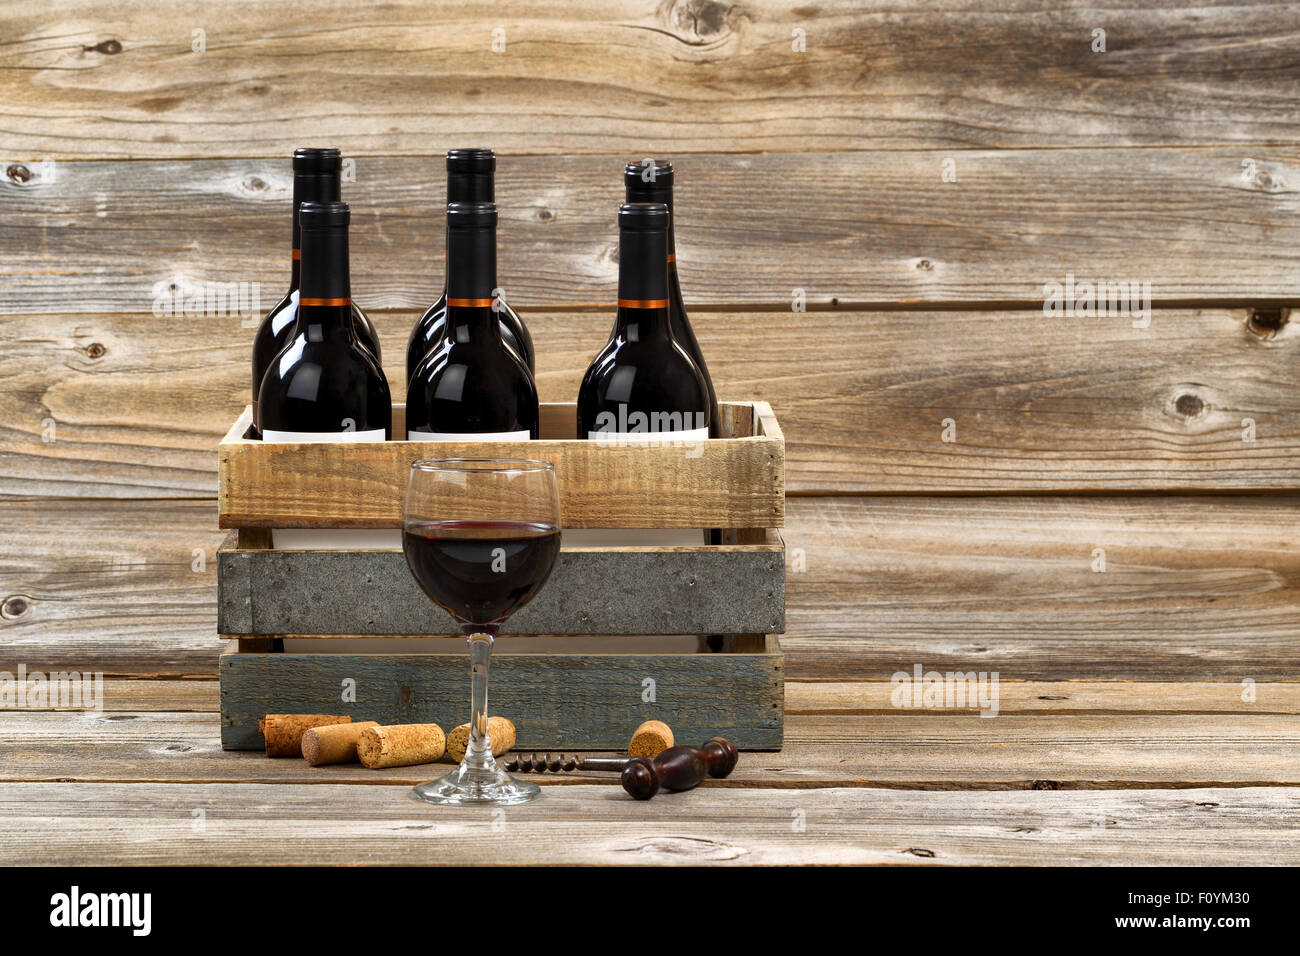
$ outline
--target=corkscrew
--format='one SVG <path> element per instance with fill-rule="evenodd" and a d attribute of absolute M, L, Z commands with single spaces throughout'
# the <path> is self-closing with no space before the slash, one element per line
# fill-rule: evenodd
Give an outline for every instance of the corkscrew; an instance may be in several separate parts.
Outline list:
<path fill-rule="evenodd" d="M 653 758 L 586 758 L 573 755 L 532 753 L 518 757 L 506 764 L 506 771 L 524 773 L 593 771 L 620 771 L 623 789 L 636 799 L 645 800 L 654 796 L 662 786 L 665 791 L 676 792 L 693 788 L 707 776 L 720 779 L 729 775 L 738 761 L 738 751 L 726 738 L 714 737 L 700 747 L 678 746 L 665 750 Z"/>

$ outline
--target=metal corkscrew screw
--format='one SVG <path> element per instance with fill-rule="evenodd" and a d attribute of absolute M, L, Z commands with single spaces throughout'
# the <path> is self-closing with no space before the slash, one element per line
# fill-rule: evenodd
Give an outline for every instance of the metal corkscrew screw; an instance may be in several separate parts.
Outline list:
<path fill-rule="evenodd" d="M 737 748 L 724 738 L 714 737 L 698 748 L 686 746 L 671 747 L 653 758 L 584 758 L 573 755 L 528 753 L 508 762 L 505 769 L 510 772 L 531 773 L 589 771 L 620 771 L 622 787 L 637 800 L 651 799 L 661 787 L 671 792 L 694 788 L 706 776 L 722 778 L 730 774 L 738 760 Z"/>

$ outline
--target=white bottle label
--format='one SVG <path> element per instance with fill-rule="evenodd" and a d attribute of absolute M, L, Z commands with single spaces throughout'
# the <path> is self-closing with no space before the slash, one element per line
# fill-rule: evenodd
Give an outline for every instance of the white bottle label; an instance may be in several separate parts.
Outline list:
<path fill-rule="evenodd" d="M 407 436 L 409 441 L 442 442 L 505 441 L 527 441 L 531 439 L 531 433 L 527 430 L 504 432 L 462 433 L 449 433 L 418 430 L 408 430 Z"/>
<path fill-rule="evenodd" d="M 303 432 L 262 429 L 263 441 L 276 442 L 325 443 L 385 441 L 385 429 L 375 429 L 356 431 L 322 432 Z"/>
<path fill-rule="evenodd" d="M 651 432 L 641 431 L 589 431 L 587 439 L 612 444 L 636 446 L 640 445 L 691 444 L 709 439 L 709 431 L 707 427 L 674 431 Z"/>

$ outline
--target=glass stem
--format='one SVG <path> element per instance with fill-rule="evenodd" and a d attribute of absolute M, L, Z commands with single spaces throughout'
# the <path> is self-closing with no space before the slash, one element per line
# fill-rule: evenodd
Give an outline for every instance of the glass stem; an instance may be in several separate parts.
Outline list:
<path fill-rule="evenodd" d="M 468 635 L 470 650 L 472 686 L 472 707 L 469 739 L 463 763 L 463 767 L 474 770 L 495 771 L 496 767 L 491 747 L 487 724 L 488 685 L 490 657 L 494 639 L 490 634 L 479 632 Z"/>

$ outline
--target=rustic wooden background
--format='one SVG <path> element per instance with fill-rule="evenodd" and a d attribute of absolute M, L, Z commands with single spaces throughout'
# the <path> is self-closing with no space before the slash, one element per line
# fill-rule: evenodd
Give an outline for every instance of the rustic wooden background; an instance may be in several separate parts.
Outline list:
<path fill-rule="evenodd" d="M 215 699 L 215 443 L 246 400 L 250 330 L 236 317 L 154 317 L 156 283 L 260 282 L 266 308 L 286 283 L 291 149 L 336 144 L 354 163 L 354 293 L 376 320 L 394 383 L 410 323 L 441 287 L 443 151 L 478 144 L 498 150 L 502 283 L 535 335 L 543 400 L 571 400 L 586 362 L 606 337 L 616 280 L 614 212 L 623 162 L 652 155 L 676 162 L 683 289 L 721 398 L 771 401 L 789 439 L 788 545 L 807 559 L 788 576 L 789 747 L 772 772 L 809 786 L 868 781 L 941 788 L 1299 784 L 1300 482 L 1300 334 L 1286 310 L 1300 295 L 1300 8 L 1291 4 L 1139 2 L 924 0 L 819 3 L 527 0 L 492 11 L 451 3 L 154 3 L 54 1 L 0 5 L 0 667 L 73 667 L 166 681 L 113 685 L 149 731 L 120 745 L 142 761 L 170 739 L 203 750 L 212 735 L 183 711 L 211 712 Z M 1009 718 L 902 714 L 887 707 L 888 675 L 915 664 L 1001 672 Z M 1147 330 L 1124 318 L 1044 318 L 1043 285 L 1066 278 L 1150 281 L 1157 308 Z M 5 771 L 5 780 L 121 779 L 75 728 L 32 714 L 26 753 L 48 754 Z M 144 777 L 177 781 L 225 780 L 214 753 L 199 766 Z M 1295 799 L 1266 792 L 1257 814 L 1272 817 Z M 940 441 L 943 419 L 956 421 L 957 442 Z"/>

